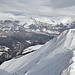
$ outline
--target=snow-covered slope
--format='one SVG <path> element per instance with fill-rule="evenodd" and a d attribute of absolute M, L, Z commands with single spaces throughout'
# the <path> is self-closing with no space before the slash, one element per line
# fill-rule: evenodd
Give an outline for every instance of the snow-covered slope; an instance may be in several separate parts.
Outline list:
<path fill-rule="evenodd" d="M 70 75 L 75 75 L 75 51 L 73 51 L 73 55 L 72 59 L 73 63 L 71 64 L 69 68 L 70 68 Z"/>
<path fill-rule="evenodd" d="M 21 57 L 16 59 L 17 58 L 13 58 L 12 60 L 4 62 L 0 67 L 1 71 L 0 72 L 1 75 L 10 75 L 8 74 L 13 75 L 69 75 L 70 71 L 69 72 L 70 68 L 68 68 L 72 63 L 72 59 L 71 59 L 73 56 L 73 50 L 75 50 L 75 29 L 70 29 L 69 31 L 67 30 L 63 32 L 60 36 L 56 37 L 50 41 L 48 42 L 44 45 L 38 50 L 37 51 Z M 7 72 L 6 73 L 6 74 L 3 73 Z"/>

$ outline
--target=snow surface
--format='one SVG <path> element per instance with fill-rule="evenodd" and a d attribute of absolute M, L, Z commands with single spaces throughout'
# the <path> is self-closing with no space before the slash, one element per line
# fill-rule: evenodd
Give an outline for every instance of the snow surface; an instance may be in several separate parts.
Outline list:
<path fill-rule="evenodd" d="M 26 40 L 26 42 L 30 44 L 32 42 L 30 40 Z"/>
<path fill-rule="evenodd" d="M 71 68 L 75 65 L 71 62 L 75 61 L 73 59 L 74 54 L 73 56 L 73 52 L 75 49 L 75 29 L 70 29 L 72 30 L 67 30 L 63 32 L 60 36 L 54 38 L 48 42 L 39 49 L 36 51 L 21 57 L 16 59 L 17 58 L 14 58 L 11 60 L 4 62 L 0 67 L 0 74 L 3 75 L 73 75 L 75 74 L 73 68 L 71 71 L 70 67 L 71 65 Z"/>
<path fill-rule="evenodd" d="M 70 67 L 71 71 L 70 69 L 70 75 L 75 75 L 75 51 L 73 51 L 73 55 L 74 54 L 72 58 L 73 63 L 72 63 Z"/>
<path fill-rule="evenodd" d="M 31 46 L 25 49 L 23 53 L 29 52 L 35 50 L 35 51 L 42 47 L 44 45 L 34 45 L 36 46 Z"/>

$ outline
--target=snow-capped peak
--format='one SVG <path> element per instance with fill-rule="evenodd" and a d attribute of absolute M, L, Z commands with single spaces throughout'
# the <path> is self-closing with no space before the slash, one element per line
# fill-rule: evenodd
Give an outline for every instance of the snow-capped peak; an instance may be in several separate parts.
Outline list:
<path fill-rule="evenodd" d="M 28 19 L 23 25 L 25 28 L 29 28 L 29 26 L 33 24 L 36 25 L 37 23 L 37 21 L 33 18 L 32 17 Z"/>

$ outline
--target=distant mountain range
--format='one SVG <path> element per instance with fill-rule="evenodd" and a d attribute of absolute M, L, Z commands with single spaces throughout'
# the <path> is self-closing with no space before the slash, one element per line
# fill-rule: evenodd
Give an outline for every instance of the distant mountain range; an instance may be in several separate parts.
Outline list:
<path fill-rule="evenodd" d="M 61 17 L 63 16 L 57 17 L 52 17 L 48 18 L 46 17 L 42 18 L 44 17 L 37 18 L 29 17 L 31 18 L 26 18 L 26 16 L 15 16 L 14 14 L 14 16 L 10 14 L 5 14 L 6 16 L 4 17 L 8 19 L 3 19 L 3 17 L 1 21 L 0 19 L 0 31 L 6 31 L 4 32 L 13 31 L 13 32 L 22 31 L 33 32 L 43 34 L 56 34 L 54 35 L 59 34 L 61 34 L 59 33 L 65 30 L 65 29 L 74 28 L 75 26 L 75 17 Z M 15 17 L 13 18 L 11 20 L 11 17 Z M 19 19 L 16 18 L 20 17 L 19 18 Z M 9 19 L 8 17 L 9 15 Z M 1 20 L 1 16 L 0 18 Z"/>

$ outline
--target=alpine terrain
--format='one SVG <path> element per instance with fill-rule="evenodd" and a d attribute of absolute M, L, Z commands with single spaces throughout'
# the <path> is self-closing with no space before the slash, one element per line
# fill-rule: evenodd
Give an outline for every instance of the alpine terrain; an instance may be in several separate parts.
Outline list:
<path fill-rule="evenodd" d="M 63 16 L 47 18 L 48 17 L 41 18 L 43 17 L 32 18 L 34 17 L 27 18 L 27 19 L 22 16 L 19 16 L 19 18 L 17 19 L 18 16 L 17 16 L 14 15 L 15 18 L 5 17 L 7 18 L 3 19 L 4 17 L 0 20 L 0 54 L 0 64 L 1 62 L 0 69 L 0 74 L 3 75 L 73 75 L 75 74 L 74 69 L 75 71 L 75 18 L 73 17 L 63 17 Z M 24 21 L 22 21 L 22 18 L 26 20 Z M 9 15 L 5 14 L 5 15 L 9 16 L 10 14 Z"/>

